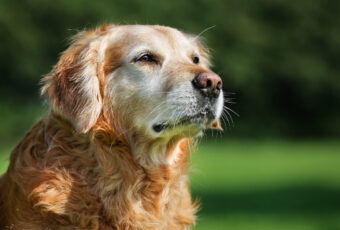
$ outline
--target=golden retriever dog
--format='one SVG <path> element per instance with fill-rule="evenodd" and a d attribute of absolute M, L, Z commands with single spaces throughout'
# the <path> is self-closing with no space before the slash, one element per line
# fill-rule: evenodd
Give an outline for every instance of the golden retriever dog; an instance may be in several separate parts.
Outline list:
<path fill-rule="evenodd" d="M 219 119 L 223 110 L 222 78 L 210 70 L 207 49 L 201 45 L 198 38 L 175 29 L 162 26 L 124 25 L 119 26 L 107 25 L 96 29 L 78 33 L 67 50 L 62 53 L 59 61 L 48 75 L 42 79 L 42 95 L 48 99 L 49 106 L 45 116 L 27 133 L 11 154 L 9 168 L 0 180 L 0 229 L 48 230 L 68 229 L 163 230 L 190 229 L 195 222 L 197 203 L 192 201 L 189 188 L 188 165 L 194 142 L 206 128 L 220 128 Z"/>

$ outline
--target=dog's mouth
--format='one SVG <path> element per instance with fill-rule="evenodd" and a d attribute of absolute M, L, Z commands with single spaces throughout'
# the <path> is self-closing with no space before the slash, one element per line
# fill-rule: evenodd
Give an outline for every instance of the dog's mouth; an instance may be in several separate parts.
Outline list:
<path fill-rule="evenodd" d="M 196 114 L 192 115 L 186 115 L 174 122 L 168 122 L 170 121 L 157 123 L 152 126 L 153 130 L 157 133 L 160 133 L 165 131 L 180 127 L 189 126 L 195 126 L 203 128 L 206 128 L 207 124 L 211 123 L 216 117 L 215 113 L 213 111 L 209 110 L 203 110 Z"/>

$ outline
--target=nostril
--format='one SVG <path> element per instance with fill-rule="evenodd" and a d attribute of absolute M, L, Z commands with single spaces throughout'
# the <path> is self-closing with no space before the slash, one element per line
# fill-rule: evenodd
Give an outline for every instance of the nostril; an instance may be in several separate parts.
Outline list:
<path fill-rule="evenodd" d="M 212 86 L 212 82 L 209 78 L 206 83 L 206 86 L 207 88 Z"/>

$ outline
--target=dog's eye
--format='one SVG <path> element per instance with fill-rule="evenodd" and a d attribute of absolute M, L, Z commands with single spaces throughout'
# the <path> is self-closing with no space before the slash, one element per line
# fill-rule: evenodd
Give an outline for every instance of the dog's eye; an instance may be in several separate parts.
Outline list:
<path fill-rule="evenodd" d="M 149 54 L 145 54 L 135 60 L 138 62 L 145 62 L 143 63 L 149 62 L 153 62 L 157 63 L 157 61 L 155 57 L 153 55 Z"/>
<path fill-rule="evenodd" d="M 193 63 L 198 64 L 199 62 L 199 57 L 195 56 L 193 59 Z"/>

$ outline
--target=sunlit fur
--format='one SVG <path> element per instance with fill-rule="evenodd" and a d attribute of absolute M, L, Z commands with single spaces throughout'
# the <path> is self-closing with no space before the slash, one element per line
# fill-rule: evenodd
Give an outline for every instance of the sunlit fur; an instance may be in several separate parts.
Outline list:
<path fill-rule="evenodd" d="M 116 26 L 108 25 L 94 30 L 81 32 L 73 38 L 71 46 L 62 54 L 56 66 L 43 80 L 42 94 L 48 99 L 50 105 L 46 114 L 26 135 L 12 152 L 8 171 L 0 178 L 0 229 L 120 229 L 156 230 L 167 229 L 190 229 L 195 222 L 197 204 L 191 200 L 188 176 L 188 160 L 195 145 L 192 140 L 205 128 L 219 128 L 219 117 L 222 111 L 223 103 L 222 92 L 214 105 L 215 119 L 202 124 L 175 125 L 182 116 L 191 114 L 200 109 L 191 82 L 194 76 L 201 72 L 210 72 L 207 51 L 195 37 L 168 27 L 156 26 Z M 148 51 L 157 56 L 158 63 L 142 63 L 135 60 L 139 54 Z M 171 129 L 157 133 L 151 127 L 158 122 L 166 122 L 175 124 Z M 192 63 L 193 55 L 200 55 L 200 64 Z"/>

